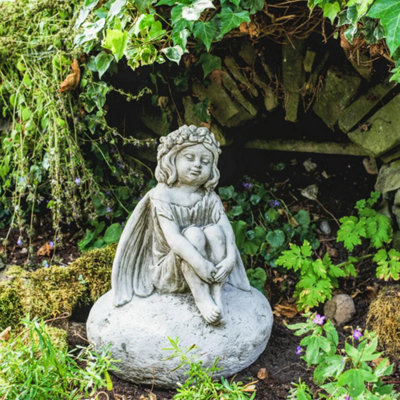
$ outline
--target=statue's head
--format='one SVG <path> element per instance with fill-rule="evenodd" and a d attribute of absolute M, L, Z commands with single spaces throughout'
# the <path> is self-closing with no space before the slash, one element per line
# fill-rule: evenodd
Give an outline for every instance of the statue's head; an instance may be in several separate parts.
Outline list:
<path fill-rule="evenodd" d="M 177 160 L 177 156 L 181 151 L 190 152 L 190 147 L 196 150 L 197 154 L 204 146 L 204 162 L 210 161 L 211 166 L 210 173 L 206 182 L 202 185 L 206 191 L 210 191 L 214 189 L 218 182 L 220 174 L 217 167 L 218 159 L 220 152 L 220 145 L 216 140 L 213 133 L 204 127 L 189 126 L 185 125 L 165 136 L 160 138 L 160 144 L 158 147 L 157 159 L 158 163 L 155 172 L 155 177 L 159 183 L 164 183 L 170 186 L 174 185 L 178 179 Z"/>

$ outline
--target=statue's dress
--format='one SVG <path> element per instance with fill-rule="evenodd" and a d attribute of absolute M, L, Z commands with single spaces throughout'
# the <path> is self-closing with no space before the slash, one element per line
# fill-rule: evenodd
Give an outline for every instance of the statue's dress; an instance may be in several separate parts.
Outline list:
<path fill-rule="evenodd" d="M 114 304 L 118 306 L 129 302 L 134 294 L 144 297 L 150 296 L 154 289 L 162 293 L 181 293 L 187 291 L 188 287 L 181 270 L 182 259 L 172 251 L 168 244 L 159 222 L 159 218 L 163 217 L 175 222 L 182 234 L 190 227 L 194 226 L 203 229 L 210 225 L 217 224 L 224 212 L 222 202 L 215 192 L 205 193 L 201 200 L 190 206 L 182 206 L 155 198 L 155 189 L 151 189 L 138 204 L 128 221 L 120 240 L 114 262 L 112 276 L 112 286 L 114 294 Z M 242 290 L 251 290 L 248 281 L 238 250 L 236 264 L 227 282 Z"/>

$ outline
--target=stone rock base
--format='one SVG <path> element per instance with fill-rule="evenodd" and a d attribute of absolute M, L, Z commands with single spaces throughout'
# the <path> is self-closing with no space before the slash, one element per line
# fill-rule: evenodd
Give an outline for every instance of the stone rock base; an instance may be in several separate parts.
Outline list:
<path fill-rule="evenodd" d="M 223 294 L 224 316 L 220 325 L 214 326 L 205 323 L 198 310 L 191 294 L 154 294 L 146 298 L 134 297 L 131 302 L 121 307 L 114 307 L 112 303 L 112 292 L 108 292 L 97 301 L 91 310 L 87 323 L 88 338 L 98 349 L 109 344 L 113 358 L 119 360 L 117 375 L 126 380 L 139 384 L 155 385 L 156 387 L 175 388 L 178 382 L 183 383 L 187 377 L 185 367 L 174 370 L 181 362 L 177 358 L 165 360 L 172 352 L 161 349 L 171 346 L 167 337 L 174 339 L 179 338 L 179 348 L 198 346 L 190 353 L 199 355 L 204 367 L 211 367 L 215 359 L 219 358 L 218 366 L 222 368 L 215 376 L 217 378 L 221 376 L 228 377 L 251 365 L 265 349 L 271 332 L 273 319 L 271 308 L 266 298 L 257 290 L 252 288 L 250 292 L 239 290 L 229 285 L 225 285 Z"/>

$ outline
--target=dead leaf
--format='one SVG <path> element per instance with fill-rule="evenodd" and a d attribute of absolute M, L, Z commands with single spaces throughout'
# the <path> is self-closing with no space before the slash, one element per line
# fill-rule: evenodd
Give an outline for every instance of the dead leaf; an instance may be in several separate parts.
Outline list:
<path fill-rule="evenodd" d="M 288 318 L 290 319 L 297 315 L 298 311 L 295 305 L 289 304 L 288 302 L 284 302 L 281 304 L 277 304 L 274 308 L 273 314 L 279 317 L 283 316 Z"/>
<path fill-rule="evenodd" d="M 268 372 L 267 372 L 266 368 L 260 368 L 257 374 L 257 378 L 261 380 L 265 380 L 268 376 Z"/>
<path fill-rule="evenodd" d="M 0 340 L 2 340 L 6 342 L 10 339 L 11 326 L 8 327 L 0 333 Z"/>
<path fill-rule="evenodd" d="M 239 27 L 239 31 L 242 33 L 249 33 L 248 23 L 244 22 L 242 22 Z"/>
<path fill-rule="evenodd" d="M 60 84 L 60 92 L 77 89 L 76 88 L 79 84 L 81 73 L 80 75 L 80 70 L 79 65 L 77 59 L 74 59 L 72 63 L 71 68 L 73 72 L 66 77 L 64 81 Z"/>
<path fill-rule="evenodd" d="M 258 383 L 258 380 L 254 380 L 256 381 L 249 382 L 248 384 L 244 385 L 243 390 L 245 392 L 254 392 L 256 389 L 256 385 L 254 384 Z"/>
<path fill-rule="evenodd" d="M 46 242 L 45 244 L 41 246 L 37 252 L 37 255 L 40 256 L 49 256 L 53 250 L 54 246 L 50 242 Z"/>
<path fill-rule="evenodd" d="M 149 392 L 147 396 L 143 395 L 140 396 L 139 400 L 157 400 L 157 396 L 153 393 L 151 392 Z"/>

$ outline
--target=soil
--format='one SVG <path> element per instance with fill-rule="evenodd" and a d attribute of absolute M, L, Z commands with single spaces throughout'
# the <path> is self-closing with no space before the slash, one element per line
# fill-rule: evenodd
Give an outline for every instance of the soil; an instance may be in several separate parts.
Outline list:
<path fill-rule="evenodd" d="M 341 262 L 345 253 L 342 246 L 335 242 L 336 222 L 341 216 L 352 214 L 354 205 L 357 200 L 368 197 L 373 188 L 376 176 L 367 174 L 360 157 L 346 157 L 279 153 L 251 152 L 236 154 L 234 148 L 222 162 L 232 166 L 228 177 L 222 173 L 222 185 L 240 182 L 239 178 L 244 173 L 269 184 L 277 190 L 277 197 L 283 199 L 292 210 L 305 209 L 309 212 L 317 227 L 317 233 L 321 243 L 320 253 L 328 251 L 335 262 Z M 302 320 L 300 315 L 286 315 L 276 312 L 270 340 L 266 349 L 256 362 L 232 379 L 247 383 L 256 380 L 256 399 L 265 400 L 286 399 L 292 383 L 301 379 L 313 388 L 312 377 L 313 370 L 295 353 L 300 340 L 284 325 Z M 53 239 L 51 230 L 42 229 L 40 234 L 31 238 L 33 251 L 29 258 L 25 246 L 16 245 L 19 236 L 18 232 L 12 232 L 9 239 L 7 264 L 24 264 L 28 260 L 34 265 L 40 265 L 45 261 L 57 261 L 61 263 L 69 263 L 80 254 L 76 244 L 79 238 L 75 232 L 65 232 L 63 245 L 47 255 L 38 255 L 37 250 L 47 242 Z M 348 326 L 364 328 L 368 306 L 375 292 L 384 284 L 374 278 L 373 267 L 366 262 L 359 270 L 357 280 L 351 279 L 341 282 L 340 289 L 354 298 L 357 314 L 348 322 L 347 327 L 337 327 L 342 341 L 350 333 Z M 173 399 L 174 391 L 164 391 L 125 382 L 112 375 L 114 387 L 112 392 L 99 393 L 98 399 L 152 400 Z M 293 305 L 292 291 L 295 281 L 295 276 L 271 274 L 267 287 L 267 293 L 273 309 L 279 304 Z M 79 316 L 80 323 L 70 325 L 70 346 L 85 344 L 84 316 Z M 318 185 L 318 201 L 308 199 L 301 195 L 301 190 L 312 184 Z M 400 392 L 400 364 L 398 360 L 391 357 L 395 365 L 394 374 L 388 379 Z M 319 228 L 321 220 L 327 221 L 333 231 L 329 234 L 323 234 Z M 310 158 L 317 165 L 313 171 L 306 171 L 303 162 Z M 47 221 L 41 227 L 51 226 Z M 5 231 L 0 233 L 0 237 L 5 235 Z M 287 285 L 281 286 L 282 280 Z M 29 238 L 24 237 L 25 244 Z M 361 245 L 359 251 L 364 251 Z"/>

